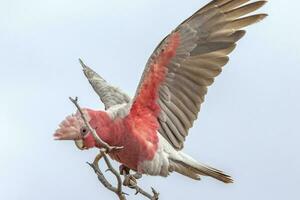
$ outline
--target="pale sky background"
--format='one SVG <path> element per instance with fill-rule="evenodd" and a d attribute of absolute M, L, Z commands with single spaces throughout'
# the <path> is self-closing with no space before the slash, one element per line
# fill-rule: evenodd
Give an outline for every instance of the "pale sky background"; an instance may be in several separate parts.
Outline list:
<path fill-rule="evenodd" d="M 52 135 L 58 124 L 65 116 L 75 111 L 74 105 L 68 100 L 68 96 L 79 96 L 81 106 L 96 108 L 104 108 L 82 74 L 77 58 L 81 57 L 84 61 L 112 83 L 133 95 L 147 59 L 160 40 L 183 20 L 207 2 L 207 0 L 134 0 L 130 1 L 112 0 L 108 1 L 90 0 L 0 0 L 0 89 L 1 93 L 0 104 L 1 143 L 0 148 L 0 191 L 1 199 L 10 200 L 61 200 L 65 199 L 80 200 L 117 199 L 99 184 L 94 173 L 84 162 L 93 160 L 96 151 L 82 152 L 76 149 L 72 142 L 53 142 Z M 205 177 L 199 182 L 174 174 L 168 178 L 154 177 L 144 177 L 140 183 L 148 189 L 152 186 L 161 192 L 161 199 L 202 199 L 213 200 L 222 199 L 241 200 L 267 199 L 278 200 L 284 199 L 295 200 L 300 199 L 299 189 L 300 179 L 300 138 L 299 133 L 300 93 L 300 45 L 299 38 L 300 32 L 299 1 L 293 0 L 286 1 L 272 0 L 261 11 L 270 15 L 266 20 L 247 29 L 248 33 L 240 42 L 235 52 L 231 54 L 231 60 L 209 91 L 199 117 L 187 140 L 184 151 L 198 160 L 223 170 L 234 177 L 236 183 L 227 185 Z M 143 199 L 131 195 L 128 199 Z"/>

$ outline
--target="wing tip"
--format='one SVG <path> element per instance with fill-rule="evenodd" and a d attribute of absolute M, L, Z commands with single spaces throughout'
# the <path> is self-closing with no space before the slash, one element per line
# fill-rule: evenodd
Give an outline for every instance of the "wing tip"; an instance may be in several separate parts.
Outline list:
<path fill-rule="evenodd" d="M 259 18 L 259 20 L 262 20 L 270 15 L 266 14 L 268 13 L 261 13 L 263 14 L 258 14 Z"/>
<path fill-rule="evenodd" d="M 253 23 L 257 23 L 263 20 L 270 15 L 267 15 L 269 14 L 264 13 L 260 14 L 254 15 L 256 17 L 256 21 Z"/>
<path fill-rule="evenodd" d="M 82 68 L 84 69 L 88 68 L 82 60 L 81 58 L 78 58 L 78 60 Z"/>
<path fill-rule="evenodd" d="M 84 75 L 89 79 L 96 73 L 84 63 L 80 57 L 79 59 L 78 59 L 83 71 Z"/>

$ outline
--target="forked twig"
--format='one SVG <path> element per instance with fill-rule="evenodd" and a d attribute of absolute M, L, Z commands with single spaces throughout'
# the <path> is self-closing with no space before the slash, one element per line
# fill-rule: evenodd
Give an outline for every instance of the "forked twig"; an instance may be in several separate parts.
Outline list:
<path fill-rule="evenodd" d="M 106 153 L 102 151 L 100 151 L 100 152 L 96 157 L 93 163 L 88 163 L 90 167 L 92 167 L 97 176 L 99 181 L 109 190 L 116 194 L 118 196 L 119 200 L 126 200 L 126 197 L 124 196 L 127 194 L 122 191 L 122 182 L 121 177 L 118 173 L 112 166 L 110 163 L 109 159 L 107 157 Z M 118 186 L 117 187 L 111 186 L 113 185 L 109 183 L 102 172 L 99 167 L 99 162 L 101 158 L 105 158 L 106 163 L 110 171 L 115 171 L 114 175 L 117 177 L 118 182 Z"/>

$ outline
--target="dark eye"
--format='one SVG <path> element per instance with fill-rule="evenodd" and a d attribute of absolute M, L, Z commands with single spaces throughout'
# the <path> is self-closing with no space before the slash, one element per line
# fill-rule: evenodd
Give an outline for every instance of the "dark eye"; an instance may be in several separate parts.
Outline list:
<path fill-rule="evenodd" d="M 80 134 L 83 136 L 87 135 L 88 131 L 88 128 L 84 126 L 84 128 L 83 126 L 80 130 Z"/>

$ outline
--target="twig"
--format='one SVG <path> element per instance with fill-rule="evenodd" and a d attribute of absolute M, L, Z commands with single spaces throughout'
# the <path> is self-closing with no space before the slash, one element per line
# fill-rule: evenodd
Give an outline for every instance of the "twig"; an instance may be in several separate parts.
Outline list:
<path fill-rule="evenodd" d="M 117 186 L 118 194 L 123 194 L 122 189 L 122 180 L 120 175 L 117 170 L 114 169 L 111 164 L 109 159 L 108 158 L 105 151 L 104 153 L 103 150 L 101 150 L 103 157 L 107 166 L 110 172 L 111 171 L 113 173 L 117 180 L 118 184 Z"/>
<path fill-rule="evenodd" d="M 106 153 L 105 153 L 101 151 L 100 152 L 96 157 L 93 163 L 88 163 L 90 167 L 92 167 L 94 170 L 97 176 L 99 181 L 109 190 L 113 192 L 118 196 L 119 200 L 126 200 L 125 194 L 127 194 L 122 191 L 122 185 L 118 184 L 118 187 L 115 187 L 110 184 L 107 180 L 102 172 L 99 167 L 99 160 L 103 157 L 107 159 L 108 161 L 109 162 L 108 158 L 107 158 Z M 111 165 L 111 164 L 107 166 L 111 169 L 109 170 L 114 169 Z M 119 177 L 120 179 L 121 182 L 121 177 Z M 118 181 L 119 183 L 119 178 Z"/>

